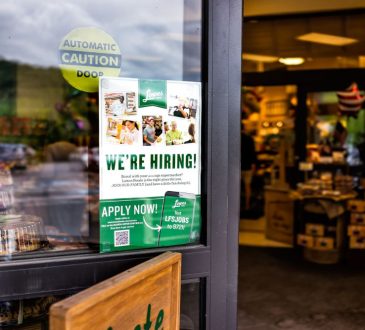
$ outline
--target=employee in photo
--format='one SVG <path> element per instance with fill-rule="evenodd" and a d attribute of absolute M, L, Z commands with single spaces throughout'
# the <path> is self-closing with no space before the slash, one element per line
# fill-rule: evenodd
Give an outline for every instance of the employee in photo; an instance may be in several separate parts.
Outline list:
<path fill-rule="evenodd" d="M 195 143 L 195 127 L 194 123 L 191 123 L 189 126 L 188 131 L 190 138 L 190 139 L 184 142 L 184 144 Z"/>
<path fill-rule="evenodd" d="M 182 133 L 181 131 L 177 129 L 177 125 L 176 121 L 172 121 L 171 124 L 171 130 L 169 130 L 166 134 L 166 144 L 168 145 L 172 145 L 181 144 L 182 142 Z"/>
<path fill-rule="evenodd" d="M 114 101 L 112 105 L 111 106 L 112 114 L 115 116 L 119 116 L 124 115 L 126 110 L 126 106 L 124 102 L 125 99 L 124 96 L 120 96 L 120 97 L 118 100 Z"/>
<path fill-rule="evenodd" d="M 123 144 L 133 145 L 137 145 L 139 140 L 139 133 L 137 124 L 133 121 L 127 120 L 125 122 L 126 131 L 121 136 L 120 143 Z"/>
<path fill-rule="evenodd" d="M 154 121 L 153 117 L 149 117 L 147 120 L 147 125 L 143 131 L 143 145 L 146 146 L 150 146 L 154 144 L 156 139 L 155 132 Z"/>
<path fill-rule="evenodd" d="M 189 108 L 185 107 L 184 104 L 180 104 L 177 109 L 178 110 L 175 110 L 173 114 L 175 115 L 173 116 L 184 118 L 189 118 Z"/>

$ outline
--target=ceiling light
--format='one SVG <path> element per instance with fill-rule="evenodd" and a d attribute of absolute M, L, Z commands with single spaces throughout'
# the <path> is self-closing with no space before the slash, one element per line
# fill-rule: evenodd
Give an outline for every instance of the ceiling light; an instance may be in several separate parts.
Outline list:
<path fill-rule="evenodd" d="M 278 61 L 278 57 L 264 55 L 252 54 L 247 53 L 243 53 L 242 57 L 244 61 L 245 60 L 258 62 L 273 63 Z"/>
<path fill-rule="evenodd" d="M 281 58 L 280 57 L 279 62 L 286 65 L 299 65 L 304 63 L 304 58 L 298 57 L 293 57 L 291 58 Z"/>
<path fill-rule="evenodd" d="M 335 46 L 343 46 L 351 44 L 358 42 L 358 40 L 356 39 L 339 36 L 332 35 L 312 32 L 314 33 L 310 33 L 299 36 L 296 38 L 297 40 L 310 42 L 323 44 Z"/>

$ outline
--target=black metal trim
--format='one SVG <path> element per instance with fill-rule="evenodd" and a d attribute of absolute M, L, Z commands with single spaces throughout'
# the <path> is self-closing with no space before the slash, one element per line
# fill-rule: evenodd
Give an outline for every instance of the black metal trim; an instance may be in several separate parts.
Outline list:
<path fill-rule="evenodd" d="M 79 291 L 117 274 L 127 269 L 154 257 L 164 251 L 156 250 L 150 250 L 139 253 L 121 253 L 75 256 L 56 257 L 51 259 L 41 259 L 6 262 L 0 265 L 0 300 L 10 300 L 57 294 L 66 294 Z M 198 246 L 191 249 L 182 248 L 172 249 L 173 250 L 182 253 L 182 279 L 184 280 L 200 278 L 209 276 L 210 266 L 209 261 L 210 251 L 206 247 Z"/>
<path fill-rule="evenodd" d="M 210 121 L 208 129 L 208 137 L 209 145 L 207 161 L 209 165 L 208 176 L 208 218 L 210 222 L 211 261 L 211 273 L 207 281 L 207 321 L 206 328 L 213 330 L 236 329 L 237 309 L 238 237 L 240 169 L 240 112 L 241 70 L 242 0 L 212 0 L 210 4 L 209 19 L 209 56 L 208 109 Z"/>

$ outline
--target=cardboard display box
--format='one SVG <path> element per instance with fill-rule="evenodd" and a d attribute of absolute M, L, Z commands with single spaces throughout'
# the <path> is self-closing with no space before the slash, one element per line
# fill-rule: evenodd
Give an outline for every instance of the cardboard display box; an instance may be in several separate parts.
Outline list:
<path fill-rule="evenodd" d="M 365 200 L 349 200 L 347 206 L 349 211 L 354 212 L 361 213 L 365 213 Z"/>
<path fill-rule="evenodd" d="M 351 213 L 350 220 L 351 224 L 356 225 L 365 225 L 365 213 Z"/>
<path fill-rule="evenodd" d="M 314 245 L 314 237 L 309 235 L 298 234 L 297 237 L 297 244 L 304 247 L 313 247 Z"/>
<path fill-rule="evenodd" d="M 318 250 L 334 250 L 335 248 L 335 242 L 334 238 L 328 237 L 316 237 L 314 241 L 314 248 Z"/>
<path fill-rule="evenodd" d="M 266 238 L 288 244 L 293 244 L 294 235 L 293 228 L 294 207 L 294 203 L 290 198 L 288 189 L 279 188 L 275 188 L 267 186 L 265 189 L 265 204 L 266 226 Z"/>
<path fill-rule="evenodd" d="M 305 232 L 307 235 L 318 236 L 324 236 L 325 234 L 325 226 L 320 224 L 306 223 L 305 228 Z"/>
<path fill-rule="evenodd" d="M 350 237 L 349 248 L 352 249 L 365 249 L 365 237 Z"/>
<path fill-rule="evenodd" d="M 365 226 L 357 226 L 351 225 L 349 226 L 348 227 L 348 236 L 353 237 L 365 237 Z"/>

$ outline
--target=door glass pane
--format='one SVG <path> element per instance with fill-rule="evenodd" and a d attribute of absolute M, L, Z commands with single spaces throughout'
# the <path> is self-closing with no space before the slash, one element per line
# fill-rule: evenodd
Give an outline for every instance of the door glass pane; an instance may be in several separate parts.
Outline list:
<path fill-rule="evenodd" d="M 92 0 L 54 2 L 45 0 L 15 0 L 0 4 L 0 242 L 0 256 L 35 256 L 40 251 L 62 252 L 72 250 L 88 250 L 92 243 L 98 244 L 99 174 L 99 97 L 94 85 L 100 75 L 152 79 L 201 81 L 202 10 L 200 0 L 117 1 L 113 0 L 98 1 Z M 84 38 L 73 45 L 75 50 L 66 54 L 64 50 L 66 37 L 79 32 L 81 28 Z M 75 83 L 67 71 L 76 62 L 79 69 L 77 73 L 82 79 Z M 92 48 L 87 58 L 80 53 L 83 47 Z"/>

